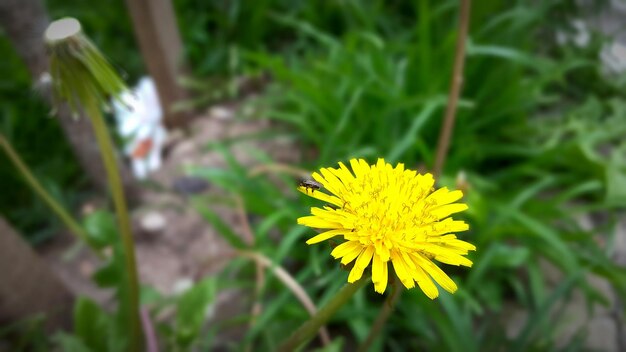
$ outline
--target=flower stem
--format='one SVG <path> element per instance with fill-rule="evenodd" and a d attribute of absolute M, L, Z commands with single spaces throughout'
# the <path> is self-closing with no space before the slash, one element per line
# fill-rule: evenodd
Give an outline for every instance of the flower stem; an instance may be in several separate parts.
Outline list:
<path fill-rule="evenodd" d="M 454 63 L 447 106 L 445 112 L 444 123 L 440 132 L 436 154 L 436 159 L 434 167 L 434 172 L 435 176 L 440 176 L 444 166 L 454 125 L 457 105 L 463 81 L 463 71 L 465 59 L 465 44 L 468 31 L 471 0 L 461 0 L 461 5 L 459 17 L 459 25 L 456 44 Z"/>
<path fill-rule="evenodd" d="M 110 136 L 103 117 L 97 104 L 93 101 L 85 105 L 85 109 L 92 123 L 95 135 L 99 146 L 109 182 L 118 222 L 124 251 L 125 263 L 129 286 L 128 297 L 130 313 L 129 323 L 130 342 L 129 351 L 141 351 L 143 343 L 139 306 L 139 286 L 137 269 L 135 257 L 134 243 L 129 216 L 120 175 L 115 158 L 114 150 Z"/>
<path fill-rule="evenodd" d="M 87 234 L 81 225 L 79 225 L 76 221 L 57 200 L 53 198 L 39 182 L 5 137 L 0 132 L 0 145 L 4 150 L 9 158 L 29 185 L 34 191 L 51 209 L 61 220 L 68 229 L 78 238 L 86 243 L 89 243 Z M 104 258 L 103 254 L 94 248 L 95 253 L 101 258 Z"/>
<path fill-rule="evenodd" d="M 370 278 L 364 277 L 354 283 L 345 285 L 333 298 L 312 317 L 299 328 L 279 347 L 279 351 L 286 352 L 295 351 L 299 346 L 308 341 L 316 334 L 320 327 L 326 323 L 336 312 L 340 308 L 362 287 L 369 281 Z"/>
<path fill-rule="evenodd" d="M 398 279 L 393 279 L 393 292 L 388 296 L 383 305 L 379 313 L 379 314 L 371 328 L 366 339 L 359 347 L 358 352 L 364 352 L 368 351 L 375 339 L 379 334 L 392 312 L 402 292 L 401 288 L 398 284 Z M 395 275 L 389 275 L 393 278 L 395 277 Z"/>

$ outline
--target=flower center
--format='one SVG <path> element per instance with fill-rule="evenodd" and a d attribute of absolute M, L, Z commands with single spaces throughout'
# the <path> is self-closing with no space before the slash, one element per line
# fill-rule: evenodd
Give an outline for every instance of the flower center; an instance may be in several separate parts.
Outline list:
<path fill-rule="evenodd" d="M 354 181 L 358 186 L 347 186 L 348 190 L 356 190 L 342 198 L 346 203 L 343 210 L 354 215 L 355 223 L 352 233 L 345 235 L 345 239 L 358 241 L 365 246 L 374 245 L 377 253 L 384 261 L 388 260 L 390 249 L 407 249 L 406 244 L 425 237 L 425 227 L 437 220 L 428 210 L 436 203 L 427 197 L 432 190 L 432 182 L 420 182 L 422 175 L 416 176 L 406 172 L 389 176 L 389 173 L 373 173 L 364 175 Z"/>

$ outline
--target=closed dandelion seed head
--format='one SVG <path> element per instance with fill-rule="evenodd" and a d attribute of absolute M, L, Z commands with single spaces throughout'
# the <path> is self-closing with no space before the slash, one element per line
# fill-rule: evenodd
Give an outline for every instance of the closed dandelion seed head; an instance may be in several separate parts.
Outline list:
<path fill-rule="evenodd" d="M 83 33 L 79 22 L 72 18 L 64 18 L 51 23 L 45 33 L 45 39 L 50 59 L 50 81 L 54 95 L 55 105 L 66 103 L 76 117 L 81 108 L 93 104 L 98 107 L 108 107 L 110 97 L 119 100 L 121 93 L 127 89 L 123 81 L 98 49 Z"/>
<path fill-rule="evenodd" d="M 408 289 L 418 286 L 432 300 L 440 294 L 434 282 L 452 294 L 457 290 L 456 284 L 434 262 L 471 267 L 472 263 L 466 256 L 470 250 L 476 250 L 475 246 L 456 237 L 455 233 L 468 230 L 469 226 L 464 221 L 454 220 L 449 216 L 467 209 L 467 205 L 458 202 L 462 197 L 461 190 L 451 191 L 446 188 L 434 189 L 435 180 L 431 174 L 419 174 L 415 171 L 405 169 L 400 162 L 395 168 L 380 158 L 375 165 L 369 165 L 364 159 L 351 159 L 350 164 L 351 170 L 340 161 L 339 168 L 324 168 L 312 174 L 313 179 L 324 188 L 312 189 L 301 184 L 298 190 L 330 205 L 310 208 L 312 215 L 299 218 L 297 223 L 325 231 L 308 240 L 306 244 L 314 244 L 333 238 L 343 238 L 343 242 L 332 249 L 331 255 L 343 264 L 353 264 L 348 277 L 348 282 L 353 283 L 361 278 L 365 270 L 371 267 L 372 281 L 376 292 L 383 293 L 387 287 L 390 264 L 402 284 Z"/>

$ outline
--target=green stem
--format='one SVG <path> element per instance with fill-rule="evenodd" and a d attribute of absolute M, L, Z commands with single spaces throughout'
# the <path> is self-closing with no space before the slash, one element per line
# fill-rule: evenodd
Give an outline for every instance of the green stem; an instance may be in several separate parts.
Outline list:
<path fill-rule="evenodd" d="M 393 310 L 397 301 L 402 293 L 402 289 L 399 285 L 397 279 L 393 279 L 392 289 L 393 291 L 387 298 L 381 309 L 377 318 L 372 326 L 368 335 L 365 341 L 358 349 L 359 352 L 365 352 L 369 350 L 372 344 L 376 338 L 381 333 L 383 327 L 387 321 Z M 391 278 L 395 278 L 395 274 L 390 276 Z"/>
<path fill-rule="evenodd" d="M 9 158 L 29 185 L 35 192 L 51 209 L 61 220 L 70 231 L 78 238 L 86 243 L 89 243 L 87 234 L 84 230 L 64 208 L 61 204 L 54 199 L 39 182 L 19 156 L 5 137 L 0 132 L 0 145 L 4 150 Z M 104 258 L 101 252 L 95 249 L 94 250 L 100 258 Z"/>
<path fill-rule="evenodd" d="M 369 281 L 369 277 L 364 277 L 355 283 L 346 285 L 322 308 L 299 328 L 280 346 L 279 351 L 284 352 L 294 351 L 300 346 L 310 340 L 317 333 L 321 326 L 325 324 L 336 312 L 340 308 L 363 286 Z"/>
<path fill-rule="evenodd" d="M 142 347 L 143 341 L 139 308 L 139 286 L 137 269 L 135 256 L 134 243 L 129 216 L 120 175 L 115 157 L 113 145 L 108 130 L 101 112 L 94 101 L 85 105 L 85 109 L 91 120 L 96 138 L 99 145 L 111 190 L 123 245 L 126 270 L 128 275 L 130 316 L 129 322 L 129 331 L 131 336 L 129 350 L 132 351 L 140 351 Z"/>

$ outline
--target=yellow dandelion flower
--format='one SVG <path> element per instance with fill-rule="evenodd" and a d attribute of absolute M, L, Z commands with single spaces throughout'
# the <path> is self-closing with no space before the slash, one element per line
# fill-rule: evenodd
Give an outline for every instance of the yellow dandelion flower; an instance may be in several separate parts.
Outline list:
<path fill-rule="evenodd" d="M 417 283 L 421 290 L 432 300 L 439 295 L 433 280 L 448 292 L 455 293 L 457 285 L 434 263 L 433 259 L 443 263 L 470 267 L 472 263 L 466 256 L 470 250 L 475 250 L 475 246 L 459 239 L 452 233 L 468 230 L 469 226 L 463 221 L 453 220 L 450 215 L 467 209 L 467 205 L 456 202 L 462 198 L 461 190 L 451 191 L 444 187 L 434 191 L 434 179 L 432 174 L 419 174 L 415 171 L 405 169 L 401 162 L 395 167 L 379 158 L 375 165 L 369 165 L 364 159 L 351 159 L 352 173 L 341 161 L 338 168 L 323 168 L 311 175 L 316 182 L 304 182 L 298 187 L 299 191 L 327 203 L 323 208 L 315 207 L 311 208 L 312 215 L 299 218 L 297 223 L 325 231 L 306 241 L 310 245 L 341 235 L 345 241 L 334 248 L 330 254 L 345 265 L 355 261 L 347 280 L 352 283 L 360 279 L 371 262 L 372 281 L 376 292 L 384 293 L 388 282 L 388 261 L 392 264 L 396 274 L 404 286 L 410 289 Z M 331 194 L 322 192 L 320 185 Z"/>

